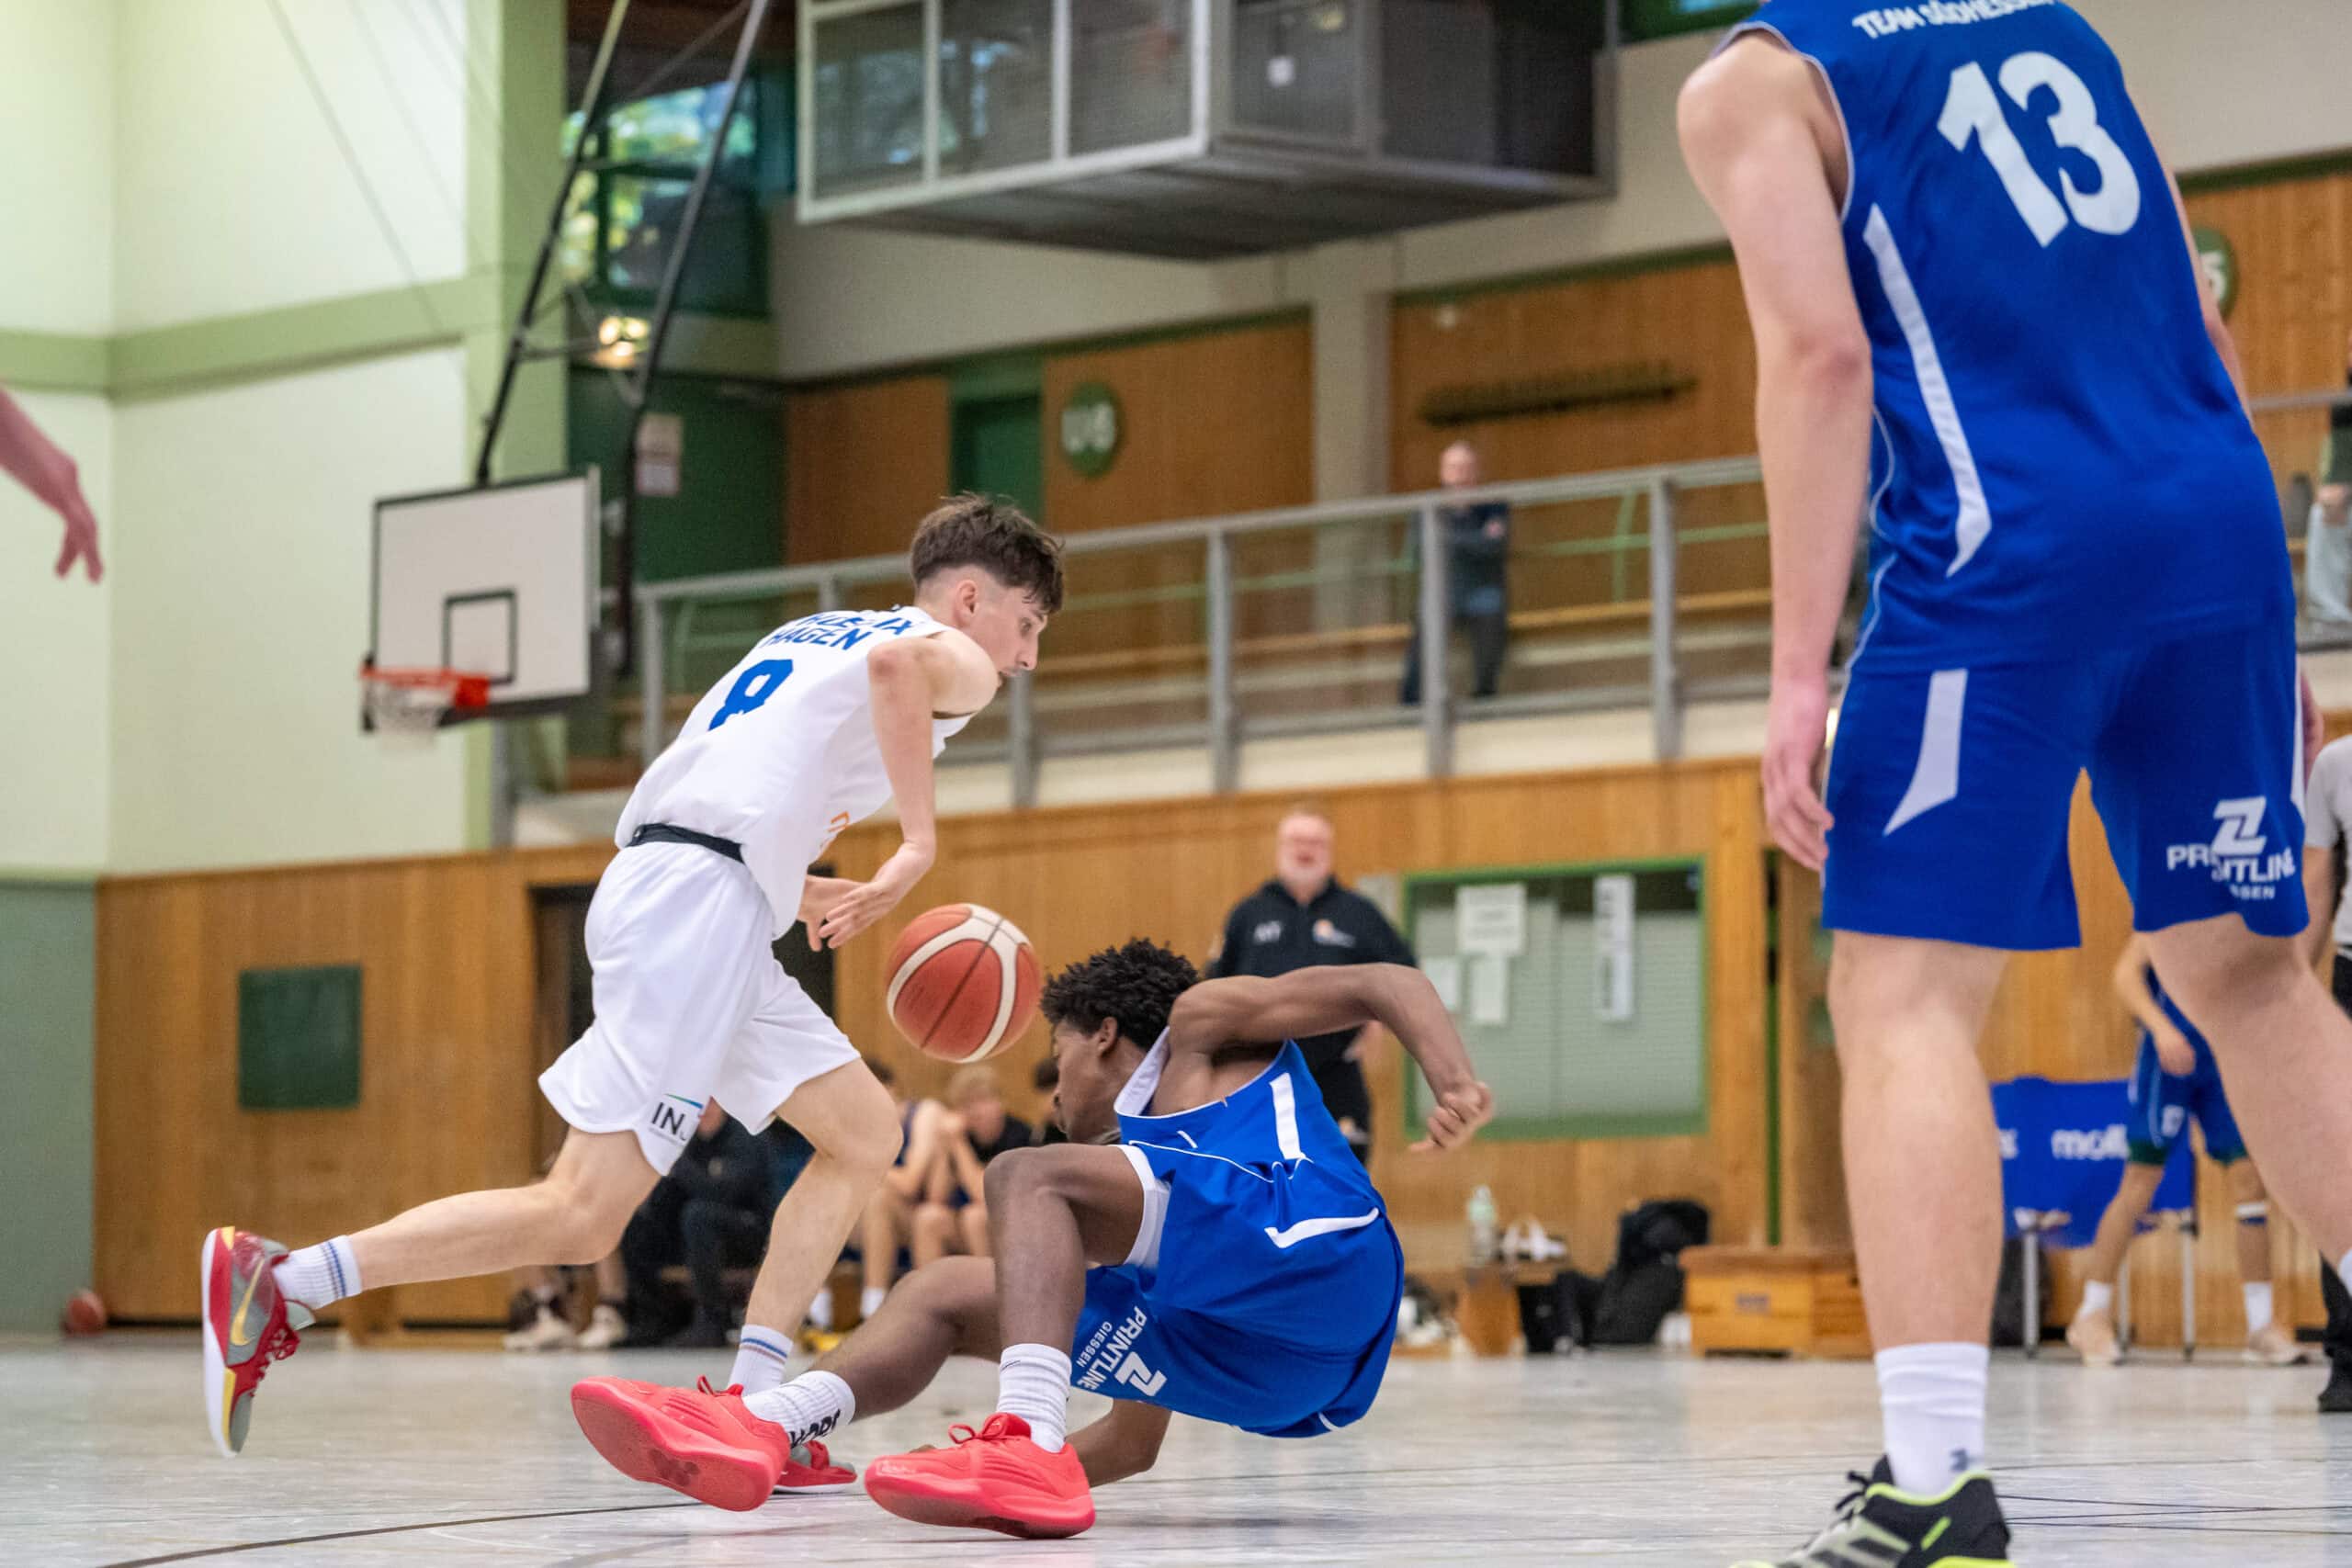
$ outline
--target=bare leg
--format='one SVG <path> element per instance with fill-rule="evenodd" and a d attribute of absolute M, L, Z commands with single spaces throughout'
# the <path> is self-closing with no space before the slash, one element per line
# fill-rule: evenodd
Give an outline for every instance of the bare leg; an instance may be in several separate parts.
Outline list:
<path fill-rule="evenodd" d="M 2104 1213 L 2086 1260 L 2085 1279 L 2111 1286 L 2116 1280 L 2125 1255 L 2163 1178 L 2164 1167 L 2133 1162 L 2127 1165 L 2117 1194 Z"/>
<path fill-rule="evenodd" d="M 1842 1120 L 1847 1183 L 1869 1323 L 1877 1348 L 1936 1343 L 1982 1343 L 1992 1310 L 2001 1243 L 2000 1146 L 1976 1045 L 2006 963 L 2006 953 L 1953 944 L 1842 933 L 1837 936 L 1831 979 L 1831 1004 L 1844 1082 Z"/>
<path fill-rule="evenodd" d="M 611 1253 L 628 1220 L 658 1179 L 631 1132 L 589 1134 L 571 1130 L 548 1176 L 533 1185 L 463 1194 L 429 1202 L 350 1237 L 366 1288 L 481 1275 L 530 1263 L 589 1265 Z"/>
<path fill-rule="evenodd" d="M 771 1231 L 771 1241 L 750 1298 L 745 1323 L 792 1331 L 797 1327 L 899 1149 L 901 1138 L 897 1114 L 887 1092 L 862 1062 L 849 1064 L 802 1085 L 776 1113 L 808 1138 L 816 1152 L 777 1207 Z"/>
<path fill-rule="evenodd" d="M 916 1209 L 913 1215 L 911 1251 L 914 1266 L 918 1270 L 950 1255 L 956 1232 L 956 1214 L 944 1203 L 924 1202 Z"/>
<path fill-rule="evenodd" d="M 1121 1264 L 1132 1251 L 1143 1221 L 1143 1189 L 1134 1168 L 1121 1148 L 1068 1145 L 1008 1152 L 987 1167 L 986 1197 L 993 1256 L 1006 1266 L 998 1271 L 1000 1325 L 1007 1345 L 1034 1344 L 1065 1349 L 1072 1344 L 1084 1294 L 1087 1266 Z"/>
<path fill-rule="evenodd" d="M 2352 1018 L 2339 1010 L 2287 940 L 2257 937 L 2231 916 L 2154 932 L 2151 950 L 2166 987 L 2211 1040 L 2233 1108 L 2263 1167 L 2264 1179 L 2336 1267 L 2352 1247 Z"/>
<path fill-rule="evenodd" d="M 994 1358 L 1001 1349 L 996 1318 L 996 1282 L 993 1266 L 981 1259 L 950 1258 L 913 1272 L 874 1317 L 816 1363 L 814 1370 L 832 1373 L 850 1385 L 860 1417 L 902 1407 L 928 1386 L 951 1354 Z"/>
<path fill-rule="evenodd" d="M 2236 1224 L 2236 1247 L 2242 1281 L 2248 1284 L 2268 1283 L 2272 1277 L 2271 1247 L 2267 1214 L 2251 1220 L 2241 1215 Z M 2255 1162 L 2248 1158 L 2233 1162 L 2228 1168 L 2234 1203 L 2241 1207 L 2267 1202 L 2266 1189 Z"/>
<path fill-rule="evenodd" d="M 865 1290 L 887 1292 L 895 1280 L 898 1250 L 911 1226 L 911 1211 L 906 1199 L 887 1186 L 878 1187 L 868 1202 L 861 1219 L 861 1248 L 863 1255 L 863 1285 Z"/>
<path fill-rule="evenodd" d="M 957 1215 L 962 1250 L 971 1257 L 985 1258 L 990 1257 L 988 1211 L 984 1202 L 975 1201 L 967 1204 Z"/>

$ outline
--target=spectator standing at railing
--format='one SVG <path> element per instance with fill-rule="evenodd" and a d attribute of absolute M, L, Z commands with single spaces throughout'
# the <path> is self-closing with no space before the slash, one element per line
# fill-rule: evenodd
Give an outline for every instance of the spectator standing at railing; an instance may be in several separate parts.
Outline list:
<path fill-rule="evenodd" d="M 1438 509 L 1440 529 L 1447 543 L 1448 591 L 1451 622 L 1467 630 L 1473 652 L 1475 698 L 1490 697 L 1498 691 L 1509 637 L 1507 571 L 1511 507 L 1505 502 L 1487 502 Z M 1480 456 L 1468 441 L 1455 441 L 1442 452 L 1440 467 L 1441 486 L 1450 491 L 1476 488 L 1483 480 Z M 1400 690 L 1400 702 L 1410 706 L 1420 702 L 1420 599 L 1416 581 L 1412 637 L 1408 645 Z M 1412 532 L 1408 555 L 1417 563 L 1422 536 L 1417 523 Z"/>

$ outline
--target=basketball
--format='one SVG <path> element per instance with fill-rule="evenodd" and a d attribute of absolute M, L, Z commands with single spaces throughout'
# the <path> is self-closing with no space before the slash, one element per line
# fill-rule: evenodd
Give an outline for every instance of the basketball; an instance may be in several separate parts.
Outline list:
<path fill-rule="evenodd" d="M 899 936 L 888 957 L 887 1007 L 895 1024 L 909 1042 L 933 1057 L 956 1063 L 977 1062 L 996 1054 L 1024 1032 L 1036 1011 L 1043 976 L 1028 939 L 1005 917 L 978 905 L 957 904 L 936 908 L 916 918 Z"/>
<path fill-rule="evenodd" d="M 104 1301 L 95 1291 L 85 1288 L 77 1292 L 67 1300 L 62 1314 L 62 1327 L 68 1336 L 81 1337 L 97 1334 L 107 1325 L 108 1314 Z"/>

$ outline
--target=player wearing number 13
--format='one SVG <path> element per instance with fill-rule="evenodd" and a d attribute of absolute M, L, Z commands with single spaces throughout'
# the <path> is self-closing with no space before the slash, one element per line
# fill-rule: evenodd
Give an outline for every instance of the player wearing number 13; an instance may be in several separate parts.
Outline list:
<path fill-rule="evenodd" d="M 2182 207 L 2105 41 L 2059 0 L 1768 0 L 1685 87 L 1679 126 L 1691 173 L 1731 237 L 1758 344 L 1758 427 L 1771 532 L 1775 635 L 1763 801 L 1777 842 L 1824 875 L 1824 923 L 1837 932 L 1829 990 L 1843 1069 L 1847 1185 L 1884 1410 L 1885 1458 L 1817 1540 L 1786 1561 L 1801 1568 L 2005 1563 L 2009 1536 L 1982 1463 L 1989 1315 L 2001 1233 L 1998 1145 L 1975 1048 L 2009 951 L 2074 946 L 2079 937 L 2066 852 L 2072 794 L 2084 770 L 2156 971 L 2211 1041 L 2245 1131 L 2285 1202 L 2341 1258 L 2352 1235 L 2352 1031 L 2292 951 L 2306 919 L 2296 863 L 2310 700 L 2295 674 L 2291 584 L 2271 474 L 2242 403 L 2233 348 L 2199 267 Z M 1815 781 L 1826 722 L 1826 667 L 1862 514 L 1872 527 L 1871 598 L 1849 676 L 1825 802 Z"/>
<path fill-rule="evenodd" d="M 634 1211 L 683 1149 L 710 1099 L 755 1132 L 780 1116 L 807 1136 L 816 1152 L 778 1208 L 730 1381 L 756 1390 L 775 1384 L 815 1291 L 899 1147 L 892 1101 L 844 1036 L 778 965 L 771 942 L 799 922 L 811 947 L 845 942 L 887 914 L 930 868 L 935 852 L 933 758 L 1010 676 L 1035 666 L 1040 633 L 1063 597 L 1057 543 L 1012 508 L 966 496 L 939 508 L 919 526 L 910 555 L 914 605 L 810 615 L 768 635 L 694 707 L 678 739 L 649 767 L 620 818 L 617 855 L 601 881 L 585 925 L 596 1015 L 592 1028 L 541 1077 L 541 1088 L 571 1129 L 548 1179 L 535 1186 L 447 1198 L 292 1254 L 233 1226 L 209 1233 L 203 1246 L 205 1388 L 213 1437 L 225 1452 L 241 1449 L 263 1369 L 292 1350 L 310 1311 L 366 1288 L 484 1273 L 527 1264 L 589 1263 L 611 1251 Z M 809 875 L 833 835 L 896 795 L 902 843 L 867 882 Z M 837 1487 L 849 1480 L 813 1446 L 779 1460 L 784 1487 Z"/>

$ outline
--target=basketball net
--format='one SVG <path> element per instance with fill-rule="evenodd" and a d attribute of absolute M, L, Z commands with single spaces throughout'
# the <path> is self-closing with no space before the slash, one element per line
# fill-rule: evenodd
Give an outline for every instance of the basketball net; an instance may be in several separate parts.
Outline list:
<path fill-rule="evenodd" d="M 390 744 L 401 749 L 427 748 L 450 711 L 478 709 L 487 705 L 489 680 L 484 676 L 447 670 L 401 670 L 363 665 L 360 673 L 364 708 L 372 731 Z"/>

